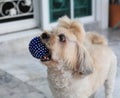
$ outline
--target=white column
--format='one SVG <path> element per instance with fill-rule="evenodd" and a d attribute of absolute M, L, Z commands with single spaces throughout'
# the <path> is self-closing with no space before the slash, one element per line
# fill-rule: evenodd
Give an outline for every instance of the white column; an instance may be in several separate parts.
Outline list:
<path fill-rule="evenodd" d="M 109 20 L 109 0 L 97 0 L 96 3 L 96 21 L 99 21 L 100 23 L 101 28 L 104 29 L 108 28 Z"/>
<path fill-rule="evenodd" d="M 50 25 L 49 20 L 50 19 L 49 12 L 49 0 L 41 0 L 41 13 L 42 19 L 41 17 L 42 27 L 43 29 L 47 29 L 49 26 L 47 25 Z"/>
<path fill-rule="evenodd" d="M 108 28 L 109 18 L 109 0 L 100 0 L 102 1 L 101 6 L 102 6 L 101 9 L 101 28 L 104 29 Z"/>

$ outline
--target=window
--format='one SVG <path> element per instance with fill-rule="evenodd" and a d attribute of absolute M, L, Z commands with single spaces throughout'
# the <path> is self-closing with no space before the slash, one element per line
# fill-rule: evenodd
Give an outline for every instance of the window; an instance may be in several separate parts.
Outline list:
<path fill-rule="evenodd" d="M 0 23 L 13 21 L 20 20 L 24 19 L 33 18 L 33 5 L 32 1 L 30 2 L 30 0 L 29 1 L 29 2 L 27 2 L 24 0 L 19 1 L 21 0 L 14 0 L 12 1 L 4 1 L 0 2 L 1 7 L 0 18 Z"/>
<path fill-rule="evenodd" d="M 54 22 L 55 21 L 60 17 L 64 15 L 66 15 L 70 17 L 70 0 L 49 0 L 49 4 L 50 14 L 50 22 Z"/>
<path fill-rule="evenodd" d="M 36 21 L 35 23 L 34 15 L 33 0 L 0 0 L 0 34 L 11 32 L 22 30 L 29 29 L 37 26 Z"/>
<path fill-rule="evenodd" d="M 92 15 L 92 1 L 90 0 L 74 0 L 74 17 L 81 17 L 88 16 Z"/>

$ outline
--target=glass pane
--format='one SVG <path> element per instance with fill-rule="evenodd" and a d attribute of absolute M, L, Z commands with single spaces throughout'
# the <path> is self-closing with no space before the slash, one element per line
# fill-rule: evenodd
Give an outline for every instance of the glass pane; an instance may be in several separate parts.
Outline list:
<path fill-rule="evenodd" d="M 88 16 L 92 15 L 92 0 L 74 0 L 74 17 L 79 17 Z"/>
<path fill-rule="evenodd" d="M 70 17 L 70 0 L 49 0 L 50 8 L 49 7 L 50 11 L 50 22 L 54 22 L 55 21 L 60 17 L 66 15 L 69 17 Z"/>
<path fill-rule="evenodd" d="M 0 23 L 13 21 L 26 19 L 31 18 L 33 18 L 33 0 L 0 0 Z"/>

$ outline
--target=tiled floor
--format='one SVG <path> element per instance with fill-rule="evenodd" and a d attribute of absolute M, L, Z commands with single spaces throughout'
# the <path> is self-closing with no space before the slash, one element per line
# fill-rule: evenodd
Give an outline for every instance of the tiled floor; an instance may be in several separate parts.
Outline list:
<path fill-rule="evenodd" d="M 44 96 L 43 92 L 42 92 L 38 90 L 34 87 L 33 87 L 22 81 L 9 74 L 2 70 L 0 70 L 0 98 L 44 98 Z"/>
<path fill-rule="evenodd" d="M 46 77 L 47 77 L 46 71 L 46 67 L 42 66 L 42 64 L 37 60 L 33 58 L 30 54 L 28 50 L 28 43 L 31 38 L 30 36 L 30 38 L 21 40 L 25 43 L 24 44 L 20 42 L 22 41 L 17 40 L 17 46 L 18 48 L 16 50 L 16 44 L 12 43 L 13 42 L 5 43 L 0 43 L 0 46 L 3 47 L 2 49 L 0 49 L 0 98 L 52 98 L 52 96 L 49 89 Z M 109 43 L 110 47 L 114 50 L 118 58 L 118 72 L 117 74 L 115 87 L 114 98 L 120 98 L 120 92 L 119 94 L 120 88 L 120 73 L 119 75 L 120 69 L 120 47 L 120 30 L 110 31 L 111 30 L 107 30 L 99 32 L 102 34 L 108 38 Z M 102 90 L 97 93 L 96 98 L 103 98 L 103 90 Z M 9 49 L 8 44 L 13 44 L 12 49 Z M 23 45 L 24 49 L 19 48 Z M 3 48 L 5 47 L 7 48 Z"/>

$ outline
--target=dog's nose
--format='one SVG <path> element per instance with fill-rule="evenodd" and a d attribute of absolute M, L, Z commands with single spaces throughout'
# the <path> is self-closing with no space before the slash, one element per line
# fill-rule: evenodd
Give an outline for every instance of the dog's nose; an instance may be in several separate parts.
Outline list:
<path fill-rule="evenodd" d="M 49 39 L 51 37 L 46 33 L 44 33 L 41 35 L 42 39 Z"/>

